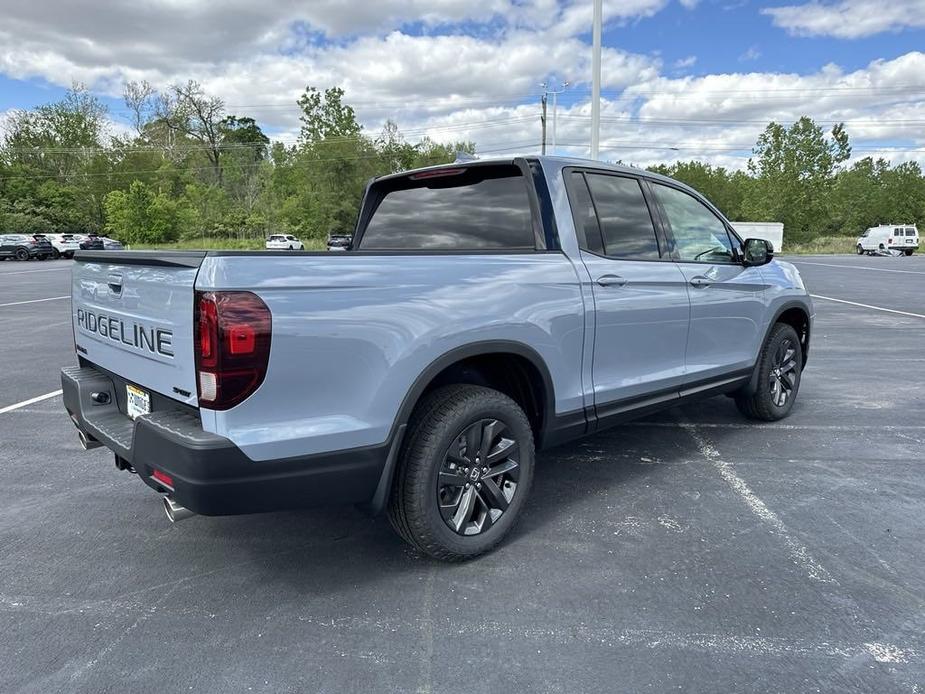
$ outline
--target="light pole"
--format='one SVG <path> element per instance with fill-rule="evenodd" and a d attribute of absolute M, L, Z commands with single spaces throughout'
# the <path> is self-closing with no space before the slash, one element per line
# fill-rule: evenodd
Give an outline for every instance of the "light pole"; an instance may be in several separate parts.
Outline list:
<path fill-rule="evenodd" d="M 602 0 L 594 0 L 593 7 L 592 46 L 592 89 L 590 158 L 596 160 L 599 156 L 600 104 L 601 65 L 602 23 Z"/>

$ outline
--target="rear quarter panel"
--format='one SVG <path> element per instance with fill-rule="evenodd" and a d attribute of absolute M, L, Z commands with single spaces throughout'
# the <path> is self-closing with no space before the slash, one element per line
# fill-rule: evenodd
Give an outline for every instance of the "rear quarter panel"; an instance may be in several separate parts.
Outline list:
<path fill-rule="evenodd" d="M 500 340 L 522 343 L 537 352 L 547 366 L 555 388 L 555 409 L 558 414 L 582 408 L 581 362 L 584 337 L 584 308 L 573 264 L 560 252 L 501 255 L 367 255 L 356 253 L 278 256 L 209 256 L 204 260 L 197 279 L 197 290 L 250 290 L 258 294 L 272 311 L 272 338 L 270 364 L 265 381 L 253 396 L 228 412 L 202 410 L 204 428 L 233 440 L 252 460 L 265 460 L 380 444 L 387 440 L 404 398 L 420 374 L 432 363 L 452 349 L 478 342 Z"/>

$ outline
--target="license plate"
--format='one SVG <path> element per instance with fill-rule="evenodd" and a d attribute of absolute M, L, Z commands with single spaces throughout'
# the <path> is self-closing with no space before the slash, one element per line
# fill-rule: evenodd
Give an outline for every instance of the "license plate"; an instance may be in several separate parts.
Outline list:
<path fill-rule="evenodd" d="M 138 416 L 150 413 L 150 394 L 143 390 L 132 385 L 126 385 L 127 399 L 127 413 L 134 421 Z"/>

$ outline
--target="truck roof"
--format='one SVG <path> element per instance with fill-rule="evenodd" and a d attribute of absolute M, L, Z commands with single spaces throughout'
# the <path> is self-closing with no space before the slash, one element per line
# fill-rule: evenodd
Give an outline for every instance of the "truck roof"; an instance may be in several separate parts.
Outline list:
<path fill-rule="evenodd" d="M 555 171 L 570 166 L 585 167 L 646 176 L 653 179 L 669 181 L 679 185 L 677 180 L 643 169 L 623 165 L 576 157 L 569 157 L 546 155 L 497 155 L 488 157 L 480 157 L 474 159 L 411 169 L 378 177 L 374 180 L 384 180 L 402 177 L 419 172 L 460 167 L 468 167 L 491 164 L 512 164 L 519 159 L 527 159 L 539 161 L 547 171 Z"/>

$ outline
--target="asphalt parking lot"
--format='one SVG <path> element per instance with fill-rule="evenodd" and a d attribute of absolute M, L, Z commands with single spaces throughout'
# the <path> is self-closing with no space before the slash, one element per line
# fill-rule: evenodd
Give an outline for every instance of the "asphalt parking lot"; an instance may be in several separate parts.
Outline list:
<path fill-rule="evenodd" d="M 640 691 L 925 692 L 925 255 L 910 258 L 802 257 L 794 259 L 816 298 L 816 321 L 809 362 L 792 417 L 777 424 L 748 424 L 725 397 L 658 415 L 540 455 L 531 503 L 510 540 L 492 555 L 460 566 L 425 560 L 402 545 L 383 518 L 370 519 L 352 507 L 167 523 L 156 495 L 131 475 L 117 472 L 106 449 L 83 452 L 58 396 L 5 412 L 9 406 L 59 389 L 58 368 L 74 360 L 67 296 L 70 261 L 0 264 L 0 595 L 0 692 L 292 692 L 636 692 Z"/>

